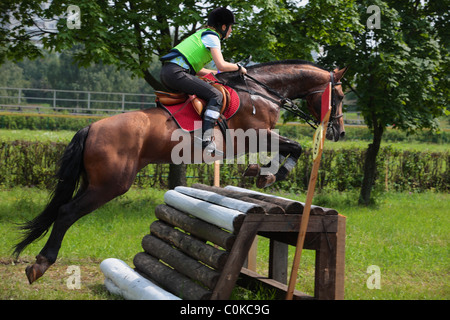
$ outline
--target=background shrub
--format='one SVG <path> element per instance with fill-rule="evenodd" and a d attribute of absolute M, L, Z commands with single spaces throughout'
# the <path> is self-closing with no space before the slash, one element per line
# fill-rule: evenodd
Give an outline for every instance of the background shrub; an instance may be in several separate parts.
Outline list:
<path fill-rule="evenodd" d="M 413 191 L 433 190 L 448 193 L 450 184 L 450 152 L 437 152 L 403 151 L 395 150 L 391 147 L 385 147 L 380 150 L 378 159 L 376 188 L 400 191 L 408 190 Z M 16 186 L 37 186 L 48 188 L 54 184 L 53 176 L 57 169 L 57 163 L 66 147 L 66 143 L 18 141 L 7 142 L 3 140 L 0 144 L 0 185 L 8 188 Z M 360 187 L 363 175 L 363 166 L 366 149 L 361 148 L 352 148 L 335 150 L 329 149 L 324 150 L 316 190 L 328 189 L 339 191 L 354 190 Z M 312 164 L 312 153 L 310 148 L 305 148 L 304 152 L 286 181 L 279 182 L 273 185 L 273 189 L 289 192 L 303 192 L 307 190 Z M 168 189 L 167 181 L 169 166 L 164 164 L 150 164 L 139 172 L 134 185 L 145 188 Z M 244 187 L 250 187 L 254 185 L 254 179 L 241 177 L 246 168 L 246 164 L 226 164 L 221 165 L 221 185 L 229 184 Z M 213 184 L 213 165 L 203 164 L 188 165 L 187 172 L 187 178 L 188 184 L 197 183 Z"/>

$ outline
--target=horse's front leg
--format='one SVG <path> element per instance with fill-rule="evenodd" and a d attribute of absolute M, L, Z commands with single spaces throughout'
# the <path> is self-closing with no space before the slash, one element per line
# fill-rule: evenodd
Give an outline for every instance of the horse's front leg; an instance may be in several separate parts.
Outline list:
<path fill-rule="evenodd" d="M 295 166 L 302 152 L 302 146 L 297 142 L 278 135 L 275 131 L 269 131 L 265 141 L 260 141 L 259 146 L 260 158 L 261 160 L 261 152 L 267 151 L 271 153 L 273 158 L 267 164 L 262 167 L 255 164 L 250 164 L 244 175 L 249 176 L 251 175 L 258 176 L 256 184 L 258 188 L 262 188 L 270 186 L 275 182 L 285 180 L 287 176 Z M 267 146 L 265 150 L 261 146 L 265 144 Z"/>
<path fill-rule="evenodd" d="M 280 163 L 284 163 L 279 168 L 279 169 L 275 175 L 277 181 L 281 181 L 286 179 L 288 175 L 293 169 L 295 167 L 302 152 L 302 146 L 297 142 L 280 136 Z"/>

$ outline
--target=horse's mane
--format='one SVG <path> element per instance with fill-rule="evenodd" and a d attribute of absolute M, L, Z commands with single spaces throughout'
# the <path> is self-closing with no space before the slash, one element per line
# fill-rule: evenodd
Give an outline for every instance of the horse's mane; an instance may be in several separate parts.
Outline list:
<path fill-rule="evenodd" d="M 293 59 L 291 60 L 286 60 L 274 61 L 258 64 L 253 65 L 248 67 L 248 69 L 252 69 L 275 65 L 288 64 L 307 65 L 313 66 L 319 68 L 319 69 L 327 71 L 325 68 L 312 62 L 304 60 L 297 59 Z"/>
<path fill-rule="evenodd" d="M 257 64 L 252 65 L 247 67 L 249 72 L 256 71 L 261 68 L 268 66 L 279 65 L 310 65 L 325 71 L 329 71 L 327 69 L 312 62 L 304 60 L 296 59 L 286 60 L 274 61 Z M 229 86 L 236 88 L 244 85 L 242 79 L 237 72 L 225 72 L 217 75 L 217 80 L 225 82 Z"/>

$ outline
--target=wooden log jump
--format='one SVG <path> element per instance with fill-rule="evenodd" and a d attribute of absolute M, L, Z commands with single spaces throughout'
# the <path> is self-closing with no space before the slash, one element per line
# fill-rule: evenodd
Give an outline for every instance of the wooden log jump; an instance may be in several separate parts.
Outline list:
<path fill-rule="evenodd" d="M 136 268 L 136 272 L 162 288 L 164 294 L 168 292 L 179 298 L 192 300 L 203 299 L 228 299 L 236 283 L 249 289 L 262 285 L 274 289 L 278 298 L 284 298 L 286 294 L 287 254 L 287 244 L 295 245 L 300 225 L 300 219 L 304 204 L 292 200 L 234 187 L 222 188 L 196 184 L 192 188 L 178 187 L 167 192 L 164 197 L 165 203 L 156 207 L 155 214 L 158 220 L 151 224 L 149 234 L 144 236 L 142 242 L 143 251 L 136 255 L 133 262 Z M 294 299 L 343 299 L 344 279 L 345 219 L 334 210 L 313 206 L 306 236 L 305 248 L 316 250 L 315 292 L 313 296 L 308 296 L 298 291 L 294 292 Z M 270 239 L 269 277 L 265 277 L 243 267 L 251 245 L 257 234 Z"/>

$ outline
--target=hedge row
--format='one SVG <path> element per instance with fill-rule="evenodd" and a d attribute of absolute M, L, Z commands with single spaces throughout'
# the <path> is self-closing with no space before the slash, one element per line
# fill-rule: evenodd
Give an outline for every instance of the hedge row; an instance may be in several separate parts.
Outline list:
<path fill-rule="evenodd" d="M 448 193 L 450 184 L 450 152 L 431 153 L 427 152 L 398 151 L 391 148 L 381 148 L 378 159 L 378 170 L 375 188 L 402 191 L 406 190 L 415 191 L 434 190 Z M 16 141 L 12 142 L 0 142 L 0 185 L 4 187 L 23 186 L 37 186 L 49 188 L 54 183 L 53 175 L 56 171 L 56 165 L 66 146 L 66 143 L 36 142 Z M 356 189 L 360 187 L 363 175 L 363 166 L 365 154 L 365 149 L 354 148 L 339 150 L 324 150 L 316 189 L 326 189 L 342 191 Z M 312 155 L 310 149 L 306 149 L 287 181 L 280 182 L 274 185 L 275 188 L 290 192 L 306 192 L 312 164 Z M 168 165 L 152 164 L 140 171 L 134 184 L 141 187 L 167 188 Z M 254 179 L 243 178 L 242 174 L 246 168 L 246 164 L 223 164 L 221 168 L 221 185 L 229 184 L 247 187 L 254 186 Z M 212 185 L 213 181 L 213 165 L 200 164 L 202 165 L 188 165 L 187 172 L 188 184 L 198 182 Z"/>
<path fill-rule="evenodd" d="M 388 128 L 383 134 L 383 141 L 388 142 L 426 142 L 442 144 L 450 142 L 450 130 L 446 129 L 439 132 L 434 132 L 430 130 L 423 130 L 411 135 L 402 131 Z M 303 137 L 312 137 L 315 131 L 310 128 L 311 127 L 300 124 L 285 124 L 276 126 L 280 131 L 280 135 L 288 137 L 297 140 Z M 346 134 L 346 139 L 350 140 L 373 141 L 373 135 L 366 127 L 360 126 L 345 126 Z"/>
<path fill-rule="evenodd" d="M 29 114 L 0 114 L 0 128 L 4 129 L 23 130 L 21 129 L 38 130 L 66 130 L 77 131 L 86 126 L 102 118 L 100 117 L 92 117 L 60 114 L 51 115 Z"/>

